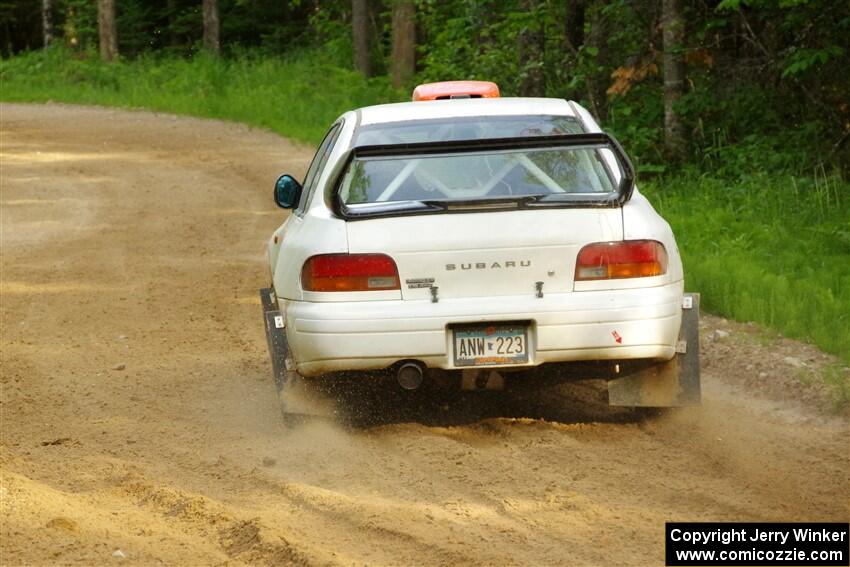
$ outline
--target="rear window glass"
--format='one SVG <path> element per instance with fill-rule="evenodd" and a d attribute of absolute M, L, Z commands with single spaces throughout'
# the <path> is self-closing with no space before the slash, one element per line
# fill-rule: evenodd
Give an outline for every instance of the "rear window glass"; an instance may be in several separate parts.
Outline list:
<path fill-rule="evenodd" d="M 353 146 L 363 146 L 455 141 L 576 134 L 584 132 L 575 117 L 546 115 L 520 115 L 518 116 L 487 116 L 408 121 L 366 125 L 358 128 Z"/>
<path fill-rule="evenodd" d="M 405 201 L 439 200 L 443 201 L 472 200 L 534 196 L 555 198 L 584 195 L 594 198 L 599 195 L 615 193 L 616 189 L 603 160 L 603 153 L 611 150 L 594 147 L 555 147 L 551 148 L 523 149 L 455 154 L 418 155 L 353 159 L 345 173 L 339 191 L 342 202 L 347 205 Z"/>

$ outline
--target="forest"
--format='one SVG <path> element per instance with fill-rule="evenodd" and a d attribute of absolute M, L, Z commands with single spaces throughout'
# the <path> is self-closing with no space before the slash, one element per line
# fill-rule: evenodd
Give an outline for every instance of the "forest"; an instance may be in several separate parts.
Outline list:
<path fill-rule="evenodd" d="M 850 2 L 827 0 L 1 0 L 0 5 L 0 98 L 5 101 L 56 101 L 136 107 L 245 122 L 306 143 L 316 143 L 335 116 L 353 107 L 407 99 L 418 82 L 476 78 L 497 82 L 504 96 L 542 96 L 580 101 L 624 144 L 638 168 L 640 187 L 674 227 L 683 249 L 688 287 L 702 292 L 708 310 L 743 321 L 757 321 L 779 333 L 808 340 L 846 361 L 850 360 L 850 67 Z"/>
<path fill-rule="evenodd" d="M 850 75 L 847 71 L 850 8 L 846 2 L 827 0 L 616 1 L 570 0 L 197 0 L 5 0 L 0 3 L 0 47 L 5 57 L 56 43 L 79 59 L 99 51 L 105 59 L 135 60 L 141 57 L 193 57 L 203 51 L 229 58 L 246 56 L 297 57 L 307 51 L 320 51 L 326 61 L 343 68 L 355 68 L 365 76 L 388 79 L 394 87 L 408 90 L 414 83 L 451 78 L 475 78 L 495 81 L 506 95 L 558 97 L 579 100 L 626 141 L 645 172 L 664 170 L 671 159 L 717 167 L 778 167 L 805 170 L 822 163 L 848 168 L 847 138 L 850 133 Z"/>

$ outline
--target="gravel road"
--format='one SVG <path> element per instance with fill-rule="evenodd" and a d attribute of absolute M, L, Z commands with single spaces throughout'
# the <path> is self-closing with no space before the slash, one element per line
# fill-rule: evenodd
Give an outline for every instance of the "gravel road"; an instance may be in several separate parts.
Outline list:
<path fill-rule="evenodd" d="M 320 420 L 289 431 L 281 426 L 256 292 L 268 282 L 264 242 L 284 216 L 271 200 L 272 181 L 283 171 L 303 175 L 312 151 L 267 132 L 235 124 L 150 113 L 58 105 L 0 105 L 2 158 L 2 367 L 0 450 L 0 562 L 4 565 L 84 564 L 303 565 L 540 565 L 662 565 L 664 521 L 847 521 L 850 516 L 850 437 L 847 419 L 817 410 L 817 398 L 794 374 L 829 359 L 804 345 L 759 343 L 738 326 L 708 317 L 704 331 L 704 406 L 640 417 L 607 412 L 593 384 L 554 389 L 540 402 L 505 401 L 489 395 L 436 406 L 425 399 L 372 396 L 369 407 L 392 405 L 381 418 L 355 427 Z"/>

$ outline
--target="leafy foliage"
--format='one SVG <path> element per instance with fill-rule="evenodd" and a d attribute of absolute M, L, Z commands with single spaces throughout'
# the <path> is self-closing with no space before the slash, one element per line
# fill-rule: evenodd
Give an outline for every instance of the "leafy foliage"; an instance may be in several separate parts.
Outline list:
<path fill-rule="evenodd" d="M 847 100 L 850 84 L 846 64 L 850 51 L 850 4 L 831 0 L 692 0 L 684 2 L 685 42 L 681 49 L 687 63 L 689 89 L 676 108 L 688 129 L 692 161 L 707 169 L 781 171 L 791 166 L 798 175 L 822 162 L 837 163 L 846 173 L 850 165 L 850 105 Z M 631 149 L 643 173 L 663 173 L 669 166 L 663 151 L 660 3 L 643 0 L 415 0 L 418 25 L 418 81 L 473 78 L 497 81 L 505 95 L 552 96 L 578 100 L 603 120 Z M 273 56 L 318 48 L 339 66 L 348 67 L 352 62 L 351 0 L 219 0 L 224 53 L 234 55 L 250 48 Z M 201 0 L 117 0 L 119 49 L 125 59 L 166 52 L 190 57 L 198 52 L 202 33 Z M 55 27 L 67 46 L 83 55 L 97 47 L 96 3 L 89 0 L 53 0 Z M 6 54 L 38 47 L 40 36 L 38 3 L 25 0 L 0 0 L 0 49 Z M 375 70 L 386 73 L 391 44 L 391 0 L 370 0 Z"/>

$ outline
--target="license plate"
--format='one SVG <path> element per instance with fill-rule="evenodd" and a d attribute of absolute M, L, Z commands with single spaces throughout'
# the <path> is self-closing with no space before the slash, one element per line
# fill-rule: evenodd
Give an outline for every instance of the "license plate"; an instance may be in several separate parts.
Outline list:
<path fill-rule="evenodd" d="M 513 364 L 523 364 L 528 362 L 528 334 L 526 325 L 483 325 L 471 327 L 453 328 L 454 356 L 455 366 L 462 367 Z"/>

